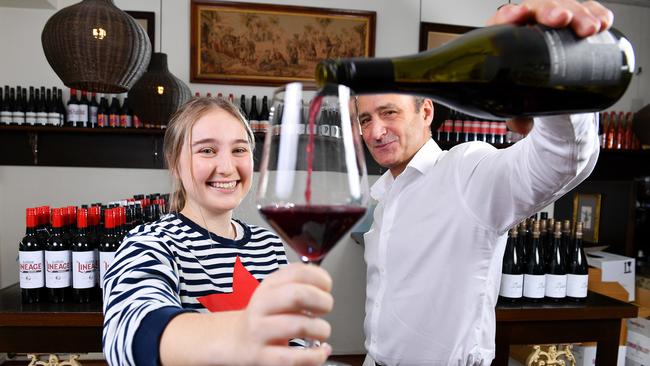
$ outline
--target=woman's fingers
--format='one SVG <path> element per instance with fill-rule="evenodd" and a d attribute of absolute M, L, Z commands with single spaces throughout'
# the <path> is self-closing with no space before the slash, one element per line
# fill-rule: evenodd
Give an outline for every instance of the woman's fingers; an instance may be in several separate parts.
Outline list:
<path fill-rule="evenodd" d="M 287 340 L 294 338 L 312 339 L 322 341 L 324 341 L 330 337 L 331 333 L 331 327 L 328 322 L 320 318 L 311 317 L 306 315 L 284 314 L 282 315 L 267 316 L 261 319 L 257 324 L 257 328 L 255 336 L 265 343 L 270 344 L 287 344 Z"/>
<path fill-rule="evenodd" d="M 272 286 L 290 283 L 298 283 L 309 284 L 328 292 L 331 291 L 332 284 L 332 280 L 329 274 L 323 269 L 317 266 L 298 263 L 294 263 L 283 267 L 266 278 L 262 284 L 268 286 Z"/>
<path fill-rule="evenodd" d="M 288 313 L 301 313 L 308 312 L 314 315 L 319 316 L 330 312 L 333 307 L 334 300 L 330 293 L 314 286 L 300 283 L 288 283 L 275 285 L 264 289 L 258 289 L 251 300 L 249 307 L 251 311 L 254 311 L 261 315 L 268 315 Z"/>
<path fill-rule="evenodd" d="M 263 348 L 259 355 L 259 363 L 256 365 L 269 366 L 321 366 L 327 359 L 331 353 L 332 349 L 328 344 L 324 343 L 320 347 L 304 349 L 279 346 L 271 346 Z"/>

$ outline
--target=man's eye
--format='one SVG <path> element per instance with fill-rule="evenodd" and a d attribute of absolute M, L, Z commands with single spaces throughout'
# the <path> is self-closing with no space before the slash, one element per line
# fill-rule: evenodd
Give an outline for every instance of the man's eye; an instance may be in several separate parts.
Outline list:
<path fill-rule="evenodd" d="M 242 154 L 247 152 L 248 150 L 245 148 L 236 148 L 232 151 L 235 153 Z"/>
<path fill-rule="evenodd" d="M 209 154 L 214 153 L 214 150 L 211 148 L 202 148 L 198 151 L 201 153 L 205 154 Z"/>

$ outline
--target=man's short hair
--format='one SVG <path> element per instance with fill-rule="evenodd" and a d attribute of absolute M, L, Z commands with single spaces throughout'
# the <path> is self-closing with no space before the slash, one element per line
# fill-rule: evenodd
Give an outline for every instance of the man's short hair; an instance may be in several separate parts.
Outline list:
<path fill-rule="evenodd" d="M 417 97 L 414 97 L 415 106 L 415 110 L 417 113 L 423 104 L 426 98 L 418 96 L 416 96 Z"/>

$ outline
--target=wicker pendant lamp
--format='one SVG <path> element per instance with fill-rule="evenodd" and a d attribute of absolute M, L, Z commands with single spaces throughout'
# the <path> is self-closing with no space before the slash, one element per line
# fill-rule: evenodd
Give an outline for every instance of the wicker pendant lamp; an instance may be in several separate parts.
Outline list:
<path fill-rule="evenodd" d="M 191 98 L 191 92 L 188 86 L 169 71 L 167 61 L 167 54 L 160 52 L 153 54 L 147 70 L 141 78 L 134 84 L 129 93 L 129 99 L 133 106 L 134 112 L 146 125 L 150 124 L 158 126 L 166 126 L 171 115 L 183 104 Z M 160 46 L 162 49 L 162 0 L 160 2 Z"/>
<path fill-rule="evenodd" d="M 84 0 L 79 3 L 62 9 L 56 13 L 47 21 L 41 36 L 42 45 L 48 62 L 67 87 L 78 89 L 106 93 L 122 93 L 128 91 L 135 82 L 145 71 L 151 56 L 152 46 L 144 29 L 136 23 L 133 18 L 115 6 L 112 0 Z"/>
<path fill-rule="evenodd" d="M 133 104 L 134 112 L 145 124 L 151 124 L 161 126 L 167 124 L 171 115 L 184 103 L 191 98 L 191 92 L 188 86 L 169 71 L 167 63 L 167 54 L 163 53 L 154 53 L 152 57 L 147 70 L 131 89 L 129 93 L 129 101 Z"/>

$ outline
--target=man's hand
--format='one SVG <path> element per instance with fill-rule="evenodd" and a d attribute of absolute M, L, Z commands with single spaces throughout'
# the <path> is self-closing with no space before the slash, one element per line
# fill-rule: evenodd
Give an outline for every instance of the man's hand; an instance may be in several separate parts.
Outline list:
<path fill-rule="evenodd" d="M 509 4 L 502 7 L 488 20 L 488 25 L 493 25 L 511 23 L 523 24 L 528 23 L 537 23 L 551 27 L 571 27 L 579 37 L 586 37 L 610 28 L 613 23 L 613 13 L 598 2 L 594 1 L 579 2 L 574 0 L 526 0 L 519 4 Z"/>

